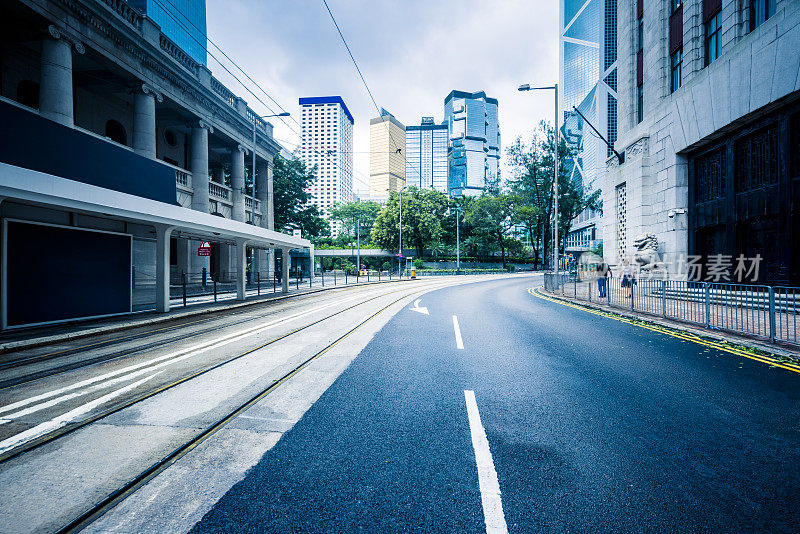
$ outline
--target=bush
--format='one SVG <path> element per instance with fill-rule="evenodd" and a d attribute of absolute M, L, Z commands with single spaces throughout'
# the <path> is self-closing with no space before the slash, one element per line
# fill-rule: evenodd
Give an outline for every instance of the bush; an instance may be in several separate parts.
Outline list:
<path fill-rule="evenodd" d="M 422 269 L 424 265 L 424 261 L 420 258 L 418 258 L 413 260 L 413 263 L 417 270 L 418 270 Z"/>
<path fill-rule="evenodd" d="M 390 262 L 388 261 L 386 261 L 382 264 L 381 269 L 381 270 L 386 271 L 390 270 L 391 266 Z"/>

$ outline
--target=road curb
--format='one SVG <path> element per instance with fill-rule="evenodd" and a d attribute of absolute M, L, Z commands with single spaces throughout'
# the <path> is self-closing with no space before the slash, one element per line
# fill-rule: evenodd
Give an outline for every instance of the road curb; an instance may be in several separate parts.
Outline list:
<path fill-rule="evenodd" d="M 113 333 L 150 325 L 163 323 L 179 319 L 224 311 L 232 310 L 261 304 L 270 303 L 331 290 L 410 281 L 411 280 L 386 280 L 384 281 L 364 282 L 351 285 L 321 287 L 274 297 L 256 297 L 248 301 L 235 301 L 231 303 L 221 303 L 160 316 L 112 324 L 89 329 L 29 339 L 0 343 L 0 354 L 37 347 L 54 343 L 73 340 L 102 334 Z"/>
<path fill-rule="evenodd" d="M 779 357 L 788 358 L 800 364 L 800 353 L 787 348 L 762 342 L 756 339 L 731 333 L 691 326 L 677 321 L 673 321 L 646 314 L 637 313 L 611 306 L 607 306 L 555 294 L 540 288 L 542 296 L 595 310 L 645 322 L 662 327 L 713 340 L 743 346 Z"/>

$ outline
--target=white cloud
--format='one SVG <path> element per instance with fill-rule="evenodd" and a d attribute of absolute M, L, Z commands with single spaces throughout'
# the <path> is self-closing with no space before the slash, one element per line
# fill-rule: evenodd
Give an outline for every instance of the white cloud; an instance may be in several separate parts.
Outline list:
<path fill-rule="evenodd" d="M 520 93 L 515 89 L 522 83 L 551 84 L 557 80 L 557 3 L 538 0 L 451 0 L 445 1 L 329 0 L 330 6 L 379 106 L 387 108 L 405 125 L 417 124 L 423 115 L 443 119 L 443 98 L 453 89 L 469 91 L 482 90 L 499 101 L 502 143 L 505 147 L 518 135 L 526 135 L 540 119 L 553 120 L 553 98 L 551 93 Z M 321 0 L 207 0 L 208 35 L 279 103 L 297 117 L 299 96 L 341 95 L 355 118 L 354 144 L 355 188 L 360 191 L 368 188 L 369 159 L 369 119 L 378 115 L 358 76 Z M 268 110 L 209 58 L 209 66 L 218 78 L 256 110 L 267 114 Z M 296 144 L 297 136 L 274 118 L 276 138 Z M 276 109 L 263 93 L 253 89 L 262 100 Z M 299 131 L 297 124 L 288 121 L 292 128 Z M 209 51 L 222 59 L 212 46 Z"/>

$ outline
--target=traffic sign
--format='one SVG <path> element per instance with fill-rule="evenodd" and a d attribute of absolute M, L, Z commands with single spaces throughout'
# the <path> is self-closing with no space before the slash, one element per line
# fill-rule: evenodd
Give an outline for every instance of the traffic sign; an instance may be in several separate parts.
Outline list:
<path fill-rule="evenodd" d="M 202 242 L 201 246 L 198 249 L 198 256 L 210 256 L 211 254 L 211 246 L 209 242 Z"/>

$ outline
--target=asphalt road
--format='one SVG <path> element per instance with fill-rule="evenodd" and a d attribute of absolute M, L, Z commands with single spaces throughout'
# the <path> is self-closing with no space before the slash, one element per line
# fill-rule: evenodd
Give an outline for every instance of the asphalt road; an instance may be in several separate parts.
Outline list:
<path fill-rule="evenodd" d="M 473 391 L 501 493 L 503 518 L 510 532 L 559 531 L 702 531 L 713 532 L 766 531 L 797 532 L 800 525 L 800 374 L 548 301 L 527 293 L 531 279 L 508 279 L 439 290 L 422 296 L 420 303 L 430 314 L 403 309 L 386 325 L 294 427 L 195 525 L 195 532 L 342 532 L 369 531 L 486 532 L 482 497 L 491 501 L 491 472 L 478 469 L 480 431 L 468 417 L 465 391 Z M 456 314 L 464 349 L 459 349 L 452 315 Z"/>

